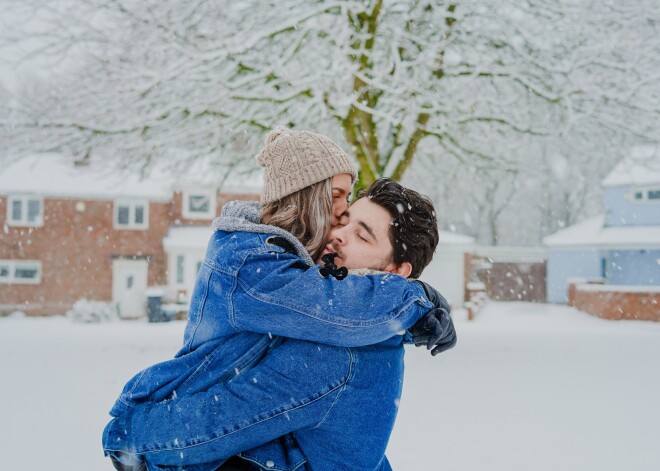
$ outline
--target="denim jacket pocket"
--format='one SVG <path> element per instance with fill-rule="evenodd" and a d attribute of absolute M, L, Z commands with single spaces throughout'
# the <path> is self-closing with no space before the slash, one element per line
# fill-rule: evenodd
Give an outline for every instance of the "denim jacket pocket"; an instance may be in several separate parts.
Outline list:
<path fill-rule="evenodd" d="M 239 457 L 249 462 L 259 470 L 270 471 L 302 471 L 306 469 L 306 458 L 300 449 L 294 437 L 289 434 L 253 449 L 238 454 Z"/>

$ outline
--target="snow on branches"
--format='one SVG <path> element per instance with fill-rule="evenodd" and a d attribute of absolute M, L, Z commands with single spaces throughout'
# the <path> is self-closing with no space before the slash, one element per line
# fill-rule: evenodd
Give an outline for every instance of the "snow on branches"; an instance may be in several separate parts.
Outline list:
<path fill-rule="evenodd" d="M 596 149 L 592 143 L 630 140 L 659 141 L 660 4 L 654 0 L 579 2 L 561 0 L 487 1 L 280 0 L 198 1 L 150 0 L 67 0 L 55 6 L 44 0 L 27 0 L 19 7 L 39 18 L 37 34 L 17 21 L 0 40 L 7 45 L 32 34 L 39 45 L 30 52 L 66 63 L 45 79 L 25 83 L 2 130 L 10 155 L 39 150 L 65 150 L 83 155 L 89 150 L 119 165 L 149 168 L 155 159 L 183 168 L 195 159 L 212 157 L 222 171 L 251 164 L 266 131 L 279 123 L 328 134 L 351 150 L 360 165 L 360 187 L 381 176 L 402 179 L 415 162 L 428 169 L 427 178 L 436 176 L 432 170 L 447 155 L 467 169 L 518 171 L 532 149 L 548 148 L 557 153 L 568 139 L 587 143 L 580 151 L 591 155 L 614 152 L 614 148 Z"/>

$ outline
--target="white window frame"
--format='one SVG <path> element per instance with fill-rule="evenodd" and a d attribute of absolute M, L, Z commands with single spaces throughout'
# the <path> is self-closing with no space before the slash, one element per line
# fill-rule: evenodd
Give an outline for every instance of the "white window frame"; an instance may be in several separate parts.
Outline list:
<path fill-rule="evenodd" d="M 149 201 L 145 200 L 115 200 L 113 211 L 113 227 L 117 230 L 147 230 L 149 227 Z M 119 224 L 118 218 L 119 212 L 119 208 L 122 206 L 128 206 L 129 210 L 129 224 Z M 144 206 L 143 223 L 140 224 L 135 223 L 136 206 Z"/>
<path fill-rule="evenodd" d="M 44 202 L 43 197 L 32 195 L 9 195 L 7 202 L 7 224 L 10 226 L 37 227 L 42 227 L 44 223 Z M 38 201 L 40 208 L 40 216 L 38 220 L 33 222 L 28 221 L 28 201 Z M 22 202 L 22 211 L 21 218 L 18 220 L 13 219 L 13 202 L 19 200 Z"/>
<path fill-rule="evenodd" d="M 649 186 L 647 187 L 638 187 L 632 189 L 628 196 L 629 200 L 635 203 L 641 203 L 645 204 L 647 203 L 656 204 L 660 203 L 660 199 L 648 199 L 649 192 L 654 191 L 660 191 L 660 186 Z M 637 192 L 638 193 L 642 193 L 642 198 L 637 200 L 635 196 Z"/>
<path fill-rule="evenodd" d="M 182 216 L 187 219 L 213 219 L 216 215 L 216 208 L 217 198 L 216 189 L 208 189 L 190 190 L 184 190 L 182 193 Z M 195 211 L 191 211 L 189 202 L 192 196 L 204 196 L 209 198 L 209 210 L 204 212 Z"/>
<path fill-rule="evenodd" d="M 42 279 L 42 265 L 40 260 L 0 260 L 0 266 L 7 267 L 9 270 L 9 276 L 5 277 L 0 277 L 0 284 L 40 284 Z M 16 278 L 16 270 L 22 267 L 35 268 L 37 269 L 36 277 L 27 279 L 25 278 Z"/>

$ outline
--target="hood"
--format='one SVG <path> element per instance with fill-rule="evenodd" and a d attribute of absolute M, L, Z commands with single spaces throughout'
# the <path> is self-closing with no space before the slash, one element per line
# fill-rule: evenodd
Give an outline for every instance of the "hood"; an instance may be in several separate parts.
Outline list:
<path fill-rule="evenodd" d="M 231 201 L 224 205 L 220 216 L 214 220 L 212 226 L 214 230 L 220 230 L 226 232 L 249 232 L 281 236 L 291 243 L 296 250 L 296 254 L 304 260 L 308 265 L 313 266 L 315 264 L 300 241 L 290 233 L 278 227 L 261 223 L 260 216 L 261 206 L 259 202 L 253 201 Z"/>

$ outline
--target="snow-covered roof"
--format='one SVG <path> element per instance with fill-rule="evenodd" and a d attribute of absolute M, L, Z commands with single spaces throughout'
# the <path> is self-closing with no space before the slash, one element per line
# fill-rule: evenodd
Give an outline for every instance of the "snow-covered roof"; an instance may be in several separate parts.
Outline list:
<path fill-rule="evenodd" d="M 103 198 L 127 197 L 166 200 L 171 199 L 172 178 L 160 177 L 152 175 L 147 179 L 141 179 L 139 175 L 114 171 L 101 170 L 98 165 L 75 166 L 72 159 L 58 154 L 39 154 L 23 158 L 9 165 L 0 175 L 0 194 L 19 193 L 29 193 L 45 196 Z"/>
<path fill-rule="evenodd" d="M 213 232 L 211 225 L 204 226 L 186 226 L 170 227 L 167 235 L 163 240 L 163 246 L 166 251 L 181 250 L 205 250 L 208 244 L 210 238 Z"/>
<path fill-rule="evenodd" d="M 660 145 L 646 145 L 644 146 L 635 146 L 631 151 L 630 155 L 618 164 L 602 182 L 604 187 L 613 187 L 633 185 L 643 185 L 656 184 L 660 183 Z"/>
<path fill-rule="evenodd" d="M 227 193 L 244 194 L 260 194 L 263 187 L 263 170 L 257 166 L 251 167 L 244 165 L 239 168 L 218 167 L 212 158 L 200 158 L 186 165 L 185 172 L 176 167 L 168 169 L 160 168 L 161 173 L 178 175 L 173 188 L 180 189 L 197 188 L 201 187 L 216 188 L 220 191 Z M 221 176 L 226 174 L 226 178 Z"/>
<path fill-rule="evenodd" d="M 660 293 L 660 286 L 648 285 L 621 285 L 599 284 L 580 284 L 576 288 L 581 291 L 602 292 L 646 293 Z"/>
<path fill-rule="evenodd" d="M 224 182 L 218 182 L 211 171 L 204 171 L 203 163 L 193 164 L 185 175 L 164 169 L 153 169 L 148 176 L 142 177 L 137 173 L 104 167 L 94 160 L 89 165 L 75 166 L 71 158 L 58 154 L 36 154 L 16 161 L 0 172 L 0 194 L 27 193 L 51 197 L 109 199 L 125 197 L 167 201 L 171 199 L 172 191 L 183 188 L 206 186 L 213 187 L 221 187 L 222 192 L 259 194 L 261 190 L 261 176 L 257 174 L 245 176 L 231 176 Z"/>
<path fill-rule="evenodd" d="M 489 258 L 492 262 L 505 263 L 543 263 L 547 258 L 547 249 L 536 247 L 522 247 L 500 246 L 485 246 L 483 247 L 478 247 L 473 251 L 474 255 Z"/>
<path fill-rule="evenodd" d="M 441 230 L 439 233 L 439 246 L 441 247 L 447 245 L 472 245 L 475 243 L 475 239 L 473 237 L 461 234 Z"/>
<path fill-rule="evenodd" d="M 566 248 L 639 248 L 660 247 L 660 226 L 630 226 L 604 227 L 604 215 L 599 215 L 557 232 L 544 238 L 544 244 L 549 247 Z"/>
<path fill-rule="evenodd" d="M 247 174 L 235 174 L 237 175 L 230 174 L 229 177 L 220 183 L 220 191 L 237 194 L 261 194 L 263 187 L 263 169 L 258 171 Z"/>

